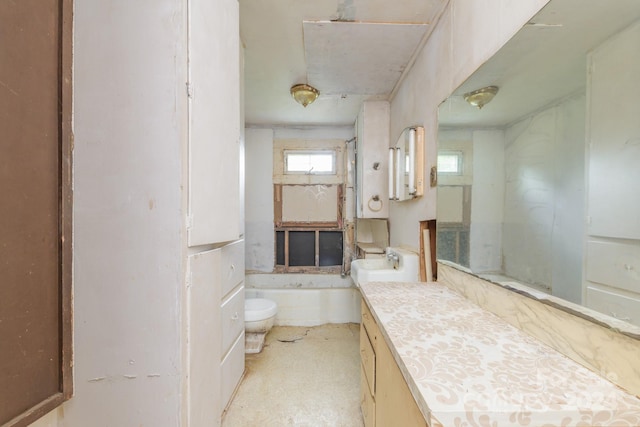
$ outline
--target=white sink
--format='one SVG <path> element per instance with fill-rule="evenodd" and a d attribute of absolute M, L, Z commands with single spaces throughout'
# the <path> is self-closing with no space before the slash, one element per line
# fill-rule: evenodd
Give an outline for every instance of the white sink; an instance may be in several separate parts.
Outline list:
<path fill-rule="evenodd" d="M 357 259 L 351 263 L 351 276 L 357 287 L 360 283 L 373 282 L 415 282 L 419 281 L 419 261 L 418 254 L 404 249 L 388 247 L 385 251 L 385 255 L 392 254 L 397 255 L 398 259 L 397 263 L 388 257 L 372 259 Z"/>

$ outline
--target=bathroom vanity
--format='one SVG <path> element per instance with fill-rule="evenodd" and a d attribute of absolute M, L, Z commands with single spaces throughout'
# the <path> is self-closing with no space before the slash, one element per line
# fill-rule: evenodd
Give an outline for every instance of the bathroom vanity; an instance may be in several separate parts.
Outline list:
<path fill-rule="evenodd" d="M 378 283 L 360 283 L 363 298 L 361 336 L 361 407 L 366 426 L 401 425 L 405 426 L 504 425 L 597 425 L 640 426 L 640 399 L 529 335 L 442 284 L 436 283 Z"/>
<path fill-rule="evenodd" d="M 365 427 L 378 425 L 427 426 L 425 420 L 421 413 L 383 336 L 367 305 L 363 303 L 361 307 L 362 313 L 362 319 L 360 333 L 361 375 L 361 409 L 364 421 Z"/>

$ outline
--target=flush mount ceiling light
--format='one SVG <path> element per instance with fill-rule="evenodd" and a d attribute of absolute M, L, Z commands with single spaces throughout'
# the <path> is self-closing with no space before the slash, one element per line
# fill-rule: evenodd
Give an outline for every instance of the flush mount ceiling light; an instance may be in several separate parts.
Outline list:
<path fill-rule="evenodd" d="M 297 84 L 291 87 L 290 92 L 293 98 L 304 107 L 305 107 L 315 101 L 319 95 L 319 91 L 313 87 L 309 85 L 305 84 Z"/>
<path fill-rule="evenodd" d="M 491 101 L 497 93 L 499 89 L 497 86 L 489 86 L 470 92 L 463 94 L 464 98 L 470 105 L 475 106 L 480 109 L 485 105 Z"/>

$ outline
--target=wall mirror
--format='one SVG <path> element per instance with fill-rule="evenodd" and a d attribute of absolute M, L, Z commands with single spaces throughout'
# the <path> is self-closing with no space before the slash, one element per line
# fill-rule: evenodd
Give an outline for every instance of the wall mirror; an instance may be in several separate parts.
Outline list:
<path fill-rule="evenodd" d="M 483 278 L 504 285 L 514 282 L 532 287 L 531 294 L 544 298 L 542 292 L 585 306 L 616 319 L 640 326 L 640 190 L 636 187 L 640 181 L 640 94 L 640 2 L 631 0 L 608 2 L 585 2 L 578 0 L 552 0 L 501 49 L 454 92 L 439 108 L 438 158 L 438 259 L 462 267 Z M 494 84 L 500 88 L 494 99 L 480 109 L 465 101 L 465 94 Z"/>
<path fill-rule="evenodd" d="M 389 199 L 399 201 L 410 200 L 423 195 L 424 191 L 424 128 L 419 126 L 405 128 L 399 137 L 395 146 L 389 149 Z"/>

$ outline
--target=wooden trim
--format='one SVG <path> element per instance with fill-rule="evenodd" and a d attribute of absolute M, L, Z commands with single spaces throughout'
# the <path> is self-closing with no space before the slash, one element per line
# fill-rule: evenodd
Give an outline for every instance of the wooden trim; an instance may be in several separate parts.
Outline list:
<path fill-rule="evenodd" d="M 276 265 L 274 268 L 273 273 L 281 273 L 314 274 L 337 274 L 342 272 L 342 266 L 325 266 L 321 267 L 309 266 L 301 266 L 287 267 L 280 265 Z"/>
<path fill-rule="evenodd" d="M 278 227 L 282 226 L 282 184 L 274 184 L 274 222 L 277 228 Z"/>
<path fill-rule="evenodd" d="M 319 228 L 336 229 L 341 229 L 339 223 L 335 222 L 281 222 L 276 224 L 276 230 L 283 229 L 289 229 L 299 231 L 307 230 L 311 231 L 315 230 Z"/>
<path fill-rule="evenodd" d="M 337 227 L 343 228 L 344 223 L 343 219 L 344 215 L 343 209 L 346 204 L 344 193 L 344 184 L 339 184 L 337 190 L 337 204 L 338 202 L 337 211 Z"/>
<path fill-rule="evenodd" d="M 303 186 L 307 184 L 274 184 L 274 231 L 277 232 L 281 231 L 285 232 L 285 243 L 284 241 L 285 260 L 284 265 L 277 264 L 277 239 L 275 245 L 274 273 L 343 273 L 344 269 L 346 253 L 344 242 L 346 231 L 343 227 L 344 196 L 344 184 L 327 184 L 337 187 L 337 195 L 336 199 L 337 207 L 337 221 L 325 222 L 297 222 L 292 221 L 282 222 L 282 189 L 284 185 L 290 185 Z M 314 266 L 303 266 L 289 267 L 289 231 L 304 231 L 315 232 L 315 243 Z M 319 234 L 325 231 L 343 232 L 343 263 L 339 266 L 320 266 L 319 243 Z M 314 186 L 318 184 L 309 184 Z"/>
<path fill-rule="evenodd" d="M 320 258 L 319 253 L 319 247 L 320 249 L 319 240 L 319 230 L 315 230 L 315 234 L 314 237 L 315 241 L 314 256 L 314 260 L 315 266 L 316 268 L 320 267 L 319 258 Z M 343 253 L 344 255 L 344 250 Z"/>
<path fill-rule="evenodd" d="M 288 230 L 284 230 L 284 266 L 285 268 L 289 268 L 289 232 Z"/>
<path fill-rule="evenodd" d="M 28 426 L 32 423 L 62 404 L 68 399 L 64 397 L 63 393 L 58 393 L 51 396 L 37 405 L 22 413 L 13 419 L 2 425 L 2 427 L 24 427 Z"/>
<path fill-rule="evenodd" d="M 431 257 L 431 267 L 434 282 L 437 278 L 436 244 L 437 240 L 437 224 L 436 220 L 426 220 L 424 221 L 420 221 L 420 231 L 419 229 L 420 237 L 420 280 L 424 282 L 427 281 L 426 274 L 425 255 L 425 251 L 423 235 L 423 231 L 429 229 L 429 242 Z"/>
<path fill-rule="evenodd" d="M 345 231 L 341 228 L 336 227 L 322 228 L 322 230 L 318 230 L 318 227 L 312 227 L 308 226 L 302 227 L 289 227 L 283 226 L 281 227 L 277 227 L 276 226 L 275 231 L 342 231 L 340 232 Z"/>
<path fill-rule="evenodd" d="M 63 400 L 69 400 L 73 394 L 73 331 L 72 280 L 72 238 L 73 216 L 72 166 L 73 140 L 72 117 L 73 102 L 72 84 L 73 20 L 73 0 L 61 0 L 61 94 L 61 127 L 60 131 L 61 139 L 61 186 L 60 190 L 61 228 L 60 250 L 61 256 L 61 345 L 62 350 L 61 359 L 61 390 Z"/>

